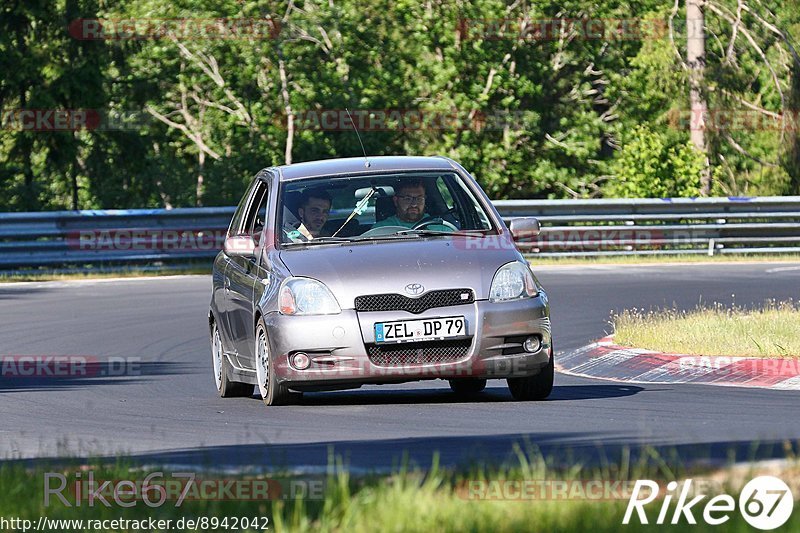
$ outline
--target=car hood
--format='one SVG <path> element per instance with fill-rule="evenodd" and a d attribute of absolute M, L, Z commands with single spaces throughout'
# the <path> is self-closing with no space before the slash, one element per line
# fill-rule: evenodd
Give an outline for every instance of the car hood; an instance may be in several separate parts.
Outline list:
<path fill-rule="evenodd" d="M 293 275 L 313 278 L 325 283 L 334 294 L 342 308 L 354 308 L 354 298 L 361 295 L 397 293 L 409 296 L 405 289 L 408 284 L 421 284 L 425 291 L 450 288 L 473 288 L 477 299 L 487 299 L 494 274 L 501 265 L 522 257 L 514 247 L 485 247 L 483 238 L 453 238 L 413 239 L 392 242 L 380 241 L 341 245 L 318 245 L 280 251 L 280 258 Z M 499 236 L 491 236 L 492 242 L 496 243 Z"/>

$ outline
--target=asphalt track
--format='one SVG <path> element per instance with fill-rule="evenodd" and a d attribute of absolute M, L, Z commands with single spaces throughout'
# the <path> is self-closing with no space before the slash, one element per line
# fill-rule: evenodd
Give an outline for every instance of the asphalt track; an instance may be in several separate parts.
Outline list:
<path fill-rule="evenodd" d="M 144 463 L 232 468 L 319 470 L 328 464 L 330 450 L 344 458 L 353 470 L 386 470 L 398 465 L 404 454 L 412 464 L 428 465 L 435 449 L 445 465 L 462 465 L 472 461 L 512 459 L 512 446 L 535 447 L 555 460 L 602 460 L 629 446 L 635 455 L 645 444 L 676 453 L 684 459 L 724 459 L 731 449 L 741 458 L 780 456 L 783 441 L 800 441 L 799 392 L 689 385 L 629 385 L 557 374 L 553 395 L 545 402 L 513 402 L 503 381 L 490 381 L 485 393 L 472 402 L 457 401 L 443 380 L 388 386 L 371 386 L 352 391 L 306 394 L 301 405 L 268 408 L 257 398 L 219 399 L 212 382 L 206 315 L 210 292 L 210 277 L 196 276 L 174 278 L 0 285 L 0 355 L 84 355 L 98 358 L 101 370 L 107 358 L 134 358 L 140 375 L 43 378 L 0 378 L 0 460 L 127 454 Z M 771 298 L 800 300 L 800 264 L 751 264 L 548 267 L 535 270 L 550 295 L 557 352 L 578 348 L 607 333 L 609 313 L 632 307 L 693 306 L 701 301 L 750 306 Z"/>

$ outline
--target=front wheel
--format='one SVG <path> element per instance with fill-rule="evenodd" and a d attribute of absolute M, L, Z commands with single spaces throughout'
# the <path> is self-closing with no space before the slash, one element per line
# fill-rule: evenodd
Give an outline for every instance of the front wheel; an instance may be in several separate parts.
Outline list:
<path fill-rule="evenodd" d="M 546 399 L 552 392 L 554 380 L 554 366 L 553 349 L 551 344 L 548 364 L 537 375 L 518 378 L 511 378 L 507 379 L 508 387 L 514 399 L 519 401 L 542 400 Z"/>
<path fill-rule="evenodd" d="M 266 327 L 263 322 L 259 322 L 256 331 L 255 363 L 256 369 L 258 388 L 262 399 L 267 406 L 282 405 L 288 403 L 292 398 L 292 394 L 285 385 L 278 383 L 274 365 L 270 353 L 266 332 Z"/>

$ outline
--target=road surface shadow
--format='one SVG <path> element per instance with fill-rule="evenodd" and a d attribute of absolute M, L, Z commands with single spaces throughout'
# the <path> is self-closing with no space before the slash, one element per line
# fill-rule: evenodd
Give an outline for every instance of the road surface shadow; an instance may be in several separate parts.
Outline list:
<path fill-rule="evenodd" d="M 38 356 L 2 356 L 0 360 L 0 394 L 5 393 L 29 391 L 47 391 L 84 388 L 90 386 L 115 384 L 116 385 L 137 383 L 153 376 L 183 374 L 190 373 L 194 365 L 171 362 L 152 362 L 136 361 L 132 362 L 102 361 L 93 361 L 91 357 L 72 356 L 68 363 L 49 362 Z M 57 359 L 61 356 L 52 356 Z"/>
<path fill-rule="evenodd" d="M 40 285 L 34 286 L 28 286 L 24 283 L 20 283 L 12 288 L 0 287 L 0 300 L 6 300 L 26 298 L 33 294 L 53 291 L 54 288 Z"/>
<path fill-rule="evenodd" d="M 357 405 L 422 404 L 479 403 L 515 402 L 507 388 L 503 386 L 488 387 L 480 393 L 472 395 L 457 395 L 448 388 L 411 388 L 406 390 L 388 389 L 390 390 L 362 389 L 342 391 L 305 393 L 300 401 L 300 405 L 329 406 Z M 554 386 L 553 391 L 544 402 L 571 400 L 583 400 L 626 397 L 634 395 L 643 390 L 641 386 L 605 384 L 603 385 L 576 385 Z"/>
<path fill-rule="evenodd" d="M 694 466 L 709 467 L 728 465 L 733 462 L 786 458 L 785 441 L 724 441 L 685 443 L 660 443 L 613 434 L 568 432 L 542 432 L 440 437 L 426 437 L 275 444 L 269 443 L 202 447 L 130 455 L 125 457 L 126 463 L 164 469 L 242 471 L 323 474 L 329 469 L 331 458 L 341 459 L 345 469 L 354 474 L 373 472 L 378 473 L 395 472 L 404 465 L 412 468 L 429 469 L 436 455 L 440 467 L 463 470 L 492 465 L 520 466 L 519 449 L 531 460 L 542 456 L 549 468 L 570 468 L 580 464 L 589 469 L 626 460 L 632 465 L 640 461 L 652 466 L 669 467 L 677 471 Z M 88 459 L 80 457 L 52 458 L 6 459 L 0 463 L 20 463 L 30 466 L 44 464 L 49 466 L 82 463 Z M 120 458 L 115 456 L 106 458 L 111 465 Z M 106 459 L 94 457 L 93 462 Z"/>

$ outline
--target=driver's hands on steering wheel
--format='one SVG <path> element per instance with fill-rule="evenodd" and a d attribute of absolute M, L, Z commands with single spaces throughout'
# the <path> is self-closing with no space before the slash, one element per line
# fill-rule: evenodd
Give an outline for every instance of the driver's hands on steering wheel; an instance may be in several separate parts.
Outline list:
<path fill-rule="evenodd" d="M 453 231 L 459 231 L 457 227 L 453 224 L 441 218 L 434 218 L 432 219 L 425 220 L 416 224 L 412 229 L 423 229 L 430 225 L 440 225 L 445 227 Z"/>

